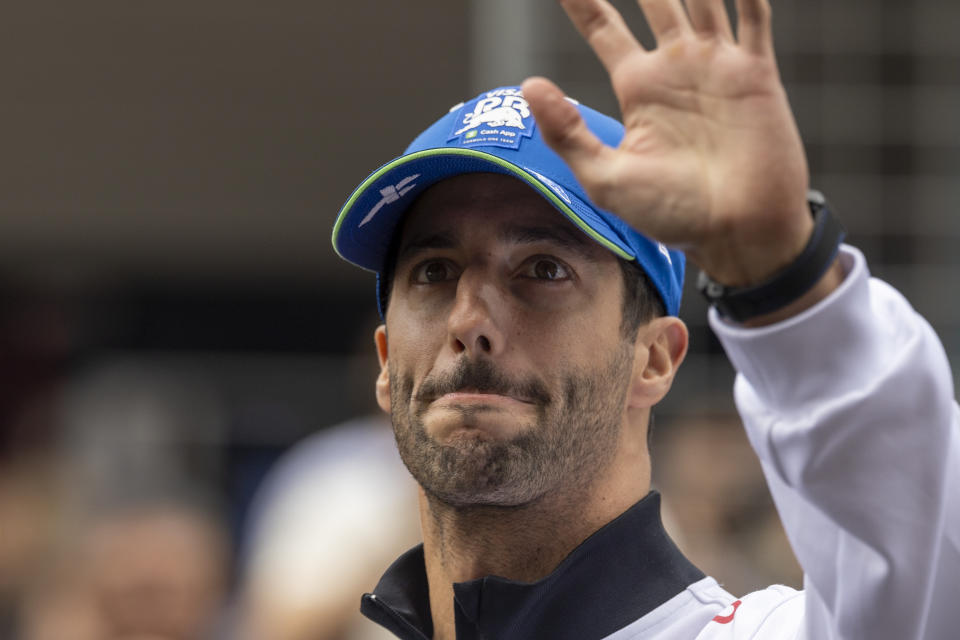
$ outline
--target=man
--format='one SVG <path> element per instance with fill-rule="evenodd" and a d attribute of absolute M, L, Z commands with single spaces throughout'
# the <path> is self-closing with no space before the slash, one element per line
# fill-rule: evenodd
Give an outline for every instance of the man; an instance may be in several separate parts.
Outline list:
<path fill-rule="evenodd" d="M 766 0 L 738 0 L 737 40 L 720 0 L 640 0 L 658 48 L 643 50 L 613 8 L 603 0 L 566 0 L 563 7 L 605 65 L 620 102 L 625 128 L 569 100 L 544 78 L 492 91 L 455 108 L 413 142 L 406 154 L 372 174 L 346 202 L 334 231 L 334 246 L 344 258 L 377 272 L 383 325 L 375 333 L 382 370 L 375 387 L 380 406 L 390 412 L 401 456 L 421 487 L 420 510 L 425 543 L 396 561 L 362 605 L 364 613 L 402 638 L 701 638 L 954 638 L 951 615 L 960 585 L 960 429 L 949 369 L 937 338 L 897 292 L 869 278 L 861 253 L 839 245 L 843 232 L 820 200 L 807 197 L 808 177 L 803 148 L 776 70 Z M 662 531 L 656 493 L 650 493 L 646 437 L 651 409 L 666 393 L 687 349 L 687 331 L 677 316 L 684 257 L 680 249 L 707 274 L 701 290 L 716 304 L 709 319 L 739 373 L 734 394 L 805 575 L 804 592 L 776 586 L 735 599 L 685 560 Z"/>

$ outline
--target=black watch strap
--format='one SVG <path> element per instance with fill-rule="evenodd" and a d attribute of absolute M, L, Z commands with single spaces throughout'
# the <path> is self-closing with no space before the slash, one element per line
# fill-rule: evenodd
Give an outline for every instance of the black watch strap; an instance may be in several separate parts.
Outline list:
<path fill-rule="evenodd" d="M 713 280 L 701 270 L 697 285 L 698 289 L 723 317 L 740 322 L 781 309 L 808 292 L 820 279 L 833 262 L 845 235 L 845 229 L 827 204 L 822 193 L 810 190 L 808 194 L 808 201 L 815 224 L 811 237 L 801 254 L 790 264 L 766 281 L 754 286 L 746 287 L 727 286 Z"/>

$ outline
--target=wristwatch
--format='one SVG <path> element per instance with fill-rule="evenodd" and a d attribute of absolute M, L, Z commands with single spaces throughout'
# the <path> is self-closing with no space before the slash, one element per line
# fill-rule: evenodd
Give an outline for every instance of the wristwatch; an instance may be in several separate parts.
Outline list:
<path fill-rule="evenodd" d="M 713 280 L 702 270 L 699 276 L 697 287 L 710 304 L 716 307 L 721 316 L 737 322 L 743 322 L 751 318 L 773 312 L 786 306 L 808 292 L 820 279 L 835 259 L 846 232 L 839 220 L 827 203 L 822 193 L 810 189 L 807 196 L 808 203 L 814 219 L 814 228 L 810 239 L 800 255 L 790 264 L 762 283 L 747 287 L 727 286 Z"/>

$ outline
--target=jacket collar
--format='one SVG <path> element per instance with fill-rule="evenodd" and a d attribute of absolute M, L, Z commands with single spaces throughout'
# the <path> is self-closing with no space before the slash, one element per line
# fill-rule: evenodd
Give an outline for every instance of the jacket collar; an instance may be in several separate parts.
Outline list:
<path fill-rule="evenodd" d="M 649 613 L 704 575 L 685 558 L 666 534 L 660 516 L 660 494 L 652 493 L 596 532 L 572 551 L 550 575 L 535 583 L 521 583 L 494 576 L 454 584 L 457 640 L 551 638 L 552 640 L 602 638 Z M 364 596 L 361 605 L 363 614 L 405 640 L 424 640 L 432 637 L 433 632 L 423 548 L 419 545 L 402 556 L 388 569 L 372 593 Z"/>

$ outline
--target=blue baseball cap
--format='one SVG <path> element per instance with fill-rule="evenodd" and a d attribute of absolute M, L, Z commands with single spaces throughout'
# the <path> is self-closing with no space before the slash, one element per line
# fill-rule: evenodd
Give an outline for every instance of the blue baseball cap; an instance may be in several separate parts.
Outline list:
<path fill-rule="evenodd" d="M 332 240 L 335 251 L 347 261 L 378 274 L 378 294 L 391 243 L 405 212 L 423 191 L 444 179 L 467 173 L 496 173 L 516 177 L 534 189 L 588 236 L 624 260 L 637 262 L 644 270 L 659 294 L 669 315 L 676 315 L 679 310 L 684 277 L 685 255 L 639 233 L 611 212 L 600 209 L 592 203 L 566 163 L 543 141 L 520 87 L 510 86 L 486 91 L 468 102 L 458 104 L 416 138 L 400 156 L 377 169 L 356 188 L 339 212 L 333 231 Z M 624 128 L 619 122 L 572 100 L 577 106 L 589 129 L 607 145 L 618 146 L 624 135 Z M 378 295 L 381 316 L 383 296 Z"/>

